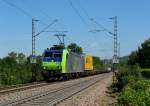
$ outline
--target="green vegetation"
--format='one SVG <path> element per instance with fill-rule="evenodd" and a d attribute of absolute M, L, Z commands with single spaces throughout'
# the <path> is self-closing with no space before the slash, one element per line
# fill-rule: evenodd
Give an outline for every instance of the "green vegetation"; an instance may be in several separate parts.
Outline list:
<path fill-rule="evenodd" d="M 39 74 L 33 71 L 32 66 L 31 67 L 29 56 L 28 58 L 22 53 L 18 53 L 12 52 L 8 54 L 9 55 L 1 59 L 0 60 L 0 85 L 10 85 L 21 84 L 26 83 L 34 81 L 32 76 L 36 76 L 36 78 L 34 78 L 34 80 L 39 80 L 40 78 Z M 38 65 L 34 68 L 38 68 L 40 66 Z M 34 72 L 34 74 L 32 73 Z"/>
<path fill-rule="evenodd" d="M 119 71 L 116 76 L 118 82 L 113 85 L 115 89 L 116 90 L 120 92 L 120 94 L 118 98 L 118 103 L 119 105 L 128 106 L 150 106 L 150 79 L 149 81 L 150 75 L 150 39 L 147 39 L 143 44 L 142 42 L 141 47 L 139 47 L 137 51 L 133 51 L 129 56 L 129 57 L 124 60 L 128 60 L 124 62 L 122 62 L 119 66 Z"/>
<path fill-rule="evenodd" d="M 102 62 L 100 58 L 95 56 L 93 58 L 93 64 L 94 70 L 99 71 L 104 70 L 104 67 Z"/>
<path fill-rule="evenodd" d="M 67 48 L 68 49 L 69 49 L 73 52 L 80 54 L 84 53 L 83 52 L 83 51 L 82 47 L 78 46 L 76 43 L 72 43 L 68 45 Z"/>
<path fill-rule="evenodd" d="M 150 106 L 150 80 L 140 80 L 136 81 L 134 83 L 134 80 L 131 84 L 131 82 L 124 88 L 122 93 L 121 94 L 118 99 L 120 105 L 131 106 Z"/>
<path fill-rule="evenodd" d="M 144 79 L 141 75 L 141 70 L 138 65 L 133 65 L 135 66 L 131 66 L 127 68 L 128 67 L 120 67 L 120 70 L 117 76 L 118 82 L 114 85 L 118 88 L 117 89 L 120 93 L 119 97 L 118 98 L 118 103 L 119 105 L 130 106 L 149 106 L 150 104 L 150 80 L 148 80 Z"/>
<path fill-rule="evenodd" d="M 149 39 L 145 40 L 145 42 L 140 45 L 142 46 L 137 49 L 139 50 L 134 51 L 130 54 L 128 64 L 131 65 L 140 64 L 138 65 L 142 68 L 150 68 L 150 37 Z"/>

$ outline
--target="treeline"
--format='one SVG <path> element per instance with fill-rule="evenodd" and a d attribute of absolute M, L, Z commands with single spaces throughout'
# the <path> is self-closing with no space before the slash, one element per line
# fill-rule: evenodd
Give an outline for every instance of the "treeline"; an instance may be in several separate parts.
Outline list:
<path fill-rule="evenodd" d="M 101 59 L 100 58 L 100 57 L 93 56 L 93 66 L 94 70 L 99 71 L 106 71 L 104 69 L 104 65 Z"/>
<path fill-rule="evenodd" d="M 30 58 L 25 56 L 23 53 L 18 53 L 12 52 L 8 54 L 9 55 L 1 59 L 0 60 L 0 85 L 7 85 L 22 84 L 26 83 L 31 82 L 36 79 L 40 80 L 39 76 L 40 77 L 38 73 L 39 72 L 35 72 L 30 63 Z M 38 68 L 38 65 L 35 67 Z"/>
<path fill-rule="evenodd" d="M 129 55 L 129 59 L 128 63 L 129 65 L 133 65 L 137 64 L 142 68 L 150 68 L 150 38 L 146 40 L 145 39 L 144 43 L 142 43 L 140 47 L 139 46 L 138 50 L 134 51 Z"/>
<path fill-rule="evenodd" d="M 150 78 L 150 43 L 150 39 L 148 39 L 142 43 L 140 47 L 135 51 L 132 52 L 128 57 L 124 57 L 123 62 L 122 60 L 120 65 L 119 63 L 119 72 L 116 74 L 117 82 L 113 85 L 115 89 L 113 90 L 120 92 L 120 95 L 118 97 L 118 104 L 122 106 L 150 106 L 150 80 L 147 78 Z"/>

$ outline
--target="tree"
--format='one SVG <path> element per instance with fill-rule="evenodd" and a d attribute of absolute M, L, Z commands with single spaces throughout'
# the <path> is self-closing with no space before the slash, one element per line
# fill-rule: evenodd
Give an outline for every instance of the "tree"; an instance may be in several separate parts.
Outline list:
<path fill-rule="evenodd" d="M 0 85 L 6 85 L 19 84 L 24 83 L 31 82 L 32 78 L 32 68 L 30 63 L 27 59 L 25 55 L 22 53 L 18 53 L 12 52 L 8 54 L 9 55 L 1 59 L 0 60 Z"/>
<path fill-rule="evenodd" d="M 17 59 L 18 63 L 22 64 L 25 63 L 26 59 L 26 56 L 22 53 L 18 53 Z"/>
<path fill-rule="evenodd" d="M 78 46 L 76 43 L 72 43 L 70 44 L 66 47 L 72 51 L 70 52 L 76 52 L 74 53 L 82 54 L 83 52 L 83 51 L 82 47 Z"/>
<path fill-rule="evenodd" d="M 13 52 L 9 52 L 11 53 L 8 53 L 8 57 L 9 57 L 14 60 L 16 61 L 17 59 L 17 53 Z"/>
<path fill-rule="evenodd" d="M 141 44 L 141 47 L 139 47 L 138 52 L 138 54 L 137 54 L 139 58 L 138 62 L 142 68 L 150 68 L 150 38 L 146 40 L 145 41 L 145 42 Z"/>
<path fill-rule="evenodd" d="M 134 65 L 138 63 L 138 58 L 137 51 L 133 51 L 129 56 L 129 59 L 128 64 L 130 65 Z"/>
<path fill-rule="evenodd" d="M 103 63 L 99 57 L 94 56 L 93 58 L 93 62 L 94 70 L 99 71 L 103 69 Z"/>
<path fill-rule="evenodd" d="M 146 40 L 145 39 L 144 43 L 141 44 L 141 48 L 140 46 L 137 51 L 132 52 L 129 57 L 129 63 L 128 61 L 129 65 L 134 65 L 138 63 L 139 64 L 141 68 L 150 68 L 150 38 Z"/>

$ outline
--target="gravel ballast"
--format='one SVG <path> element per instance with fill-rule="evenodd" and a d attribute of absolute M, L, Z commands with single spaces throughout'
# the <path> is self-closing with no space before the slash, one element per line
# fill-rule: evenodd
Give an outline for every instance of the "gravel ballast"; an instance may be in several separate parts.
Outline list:
<path fill-rule="evenodd" d="M 109 97 L 111 96 L 107 93 L 105 92 L 108 92 L 108 88 L 112 83 L 112 75 L 114 74 L 110 73 L 106 76 L 100 81 L 95 84 L 94 85 L 75 95 L 70 98 L 69 98 L 57 105 L 58 106 L 108 106 L 113 105 L 114 101 L 115 103 L 115 98 Z"/>
<path fill-rule="evenodd" d="M 88 77 L 82 78 L 77 79 L 63 82 L 59 82 L 54 84 L 52 84 L 45 86 L 35 88 L 22 91 L 15 92 L 6 94 L 0 95 L 0 106 L 1 104 L 1 103 L 10 102 L 15 100 L 19 100 L 23 98 L 26 98 L 39 94 L 49 91 L 51 91 L 66 85 L 71 85 L 69 84 L 75 83 L 86 80 L 87 79 L 92 78 L 97 76 L 104 77 L 102 76 L 107 76 L 107 72 L 106 74 L 97 75 Z"/>

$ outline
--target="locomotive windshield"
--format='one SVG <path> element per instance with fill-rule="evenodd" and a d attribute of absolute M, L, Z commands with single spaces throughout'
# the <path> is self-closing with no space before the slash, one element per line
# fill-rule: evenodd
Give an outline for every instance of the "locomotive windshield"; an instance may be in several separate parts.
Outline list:
<path fill-rule="evenodd" d="M 60 50 L 46 50 L 44 54 L 44 60 L 48 60 L 50 61 L 54 60 L 52 61 L 57 61 L 58 62 L 62 60 L 62 52 L 64 51 Z M 47 58 L 48 59 L 46 59 L 46 58 Z"/>
<path fill-rule="evenodd" d="M 44 57 L 52 57 L 52 52 L 48 52 L 46 51 L 44 55 Z"/>

